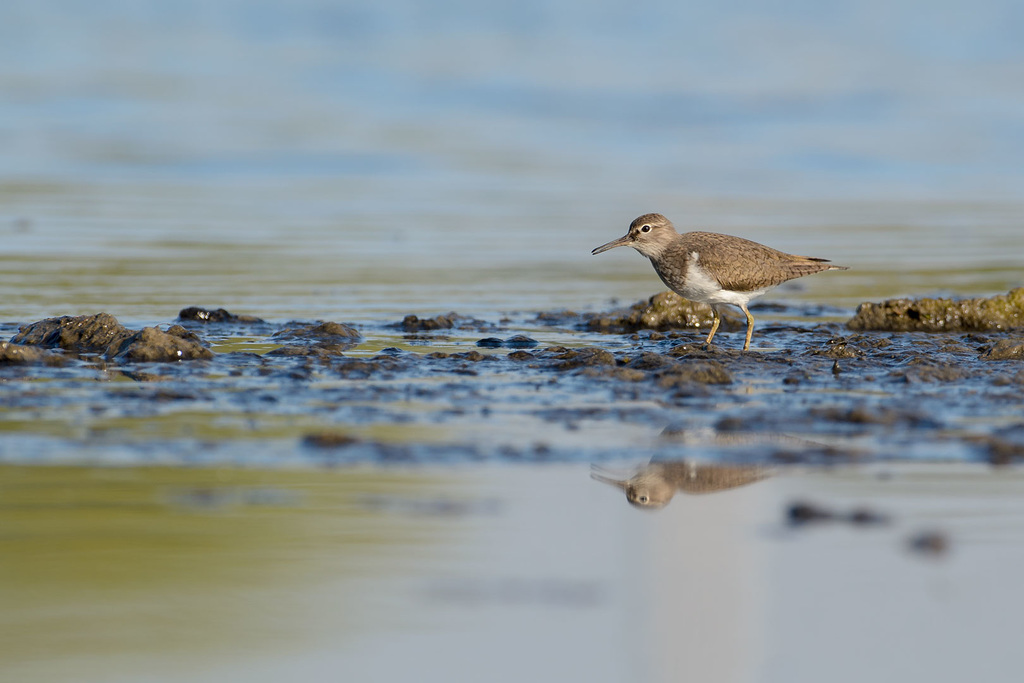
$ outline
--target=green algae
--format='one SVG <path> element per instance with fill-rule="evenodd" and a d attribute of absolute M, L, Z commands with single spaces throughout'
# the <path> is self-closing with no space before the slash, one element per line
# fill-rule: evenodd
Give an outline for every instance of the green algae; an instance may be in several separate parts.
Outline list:
<path fill-rule="evenodd" d="M 976 332 L 1005 330 L 1024 327 L 1024 288 L 1016 288 L 1003 295 L 999 295 L 988 298 L 954 299 L 934 298 L 908 299 L 893 299 L 878 303 L 865 302 L 859 306 L 855 315 L 847 324 L 848 329 L 859 331 L 932 332 Z"/>

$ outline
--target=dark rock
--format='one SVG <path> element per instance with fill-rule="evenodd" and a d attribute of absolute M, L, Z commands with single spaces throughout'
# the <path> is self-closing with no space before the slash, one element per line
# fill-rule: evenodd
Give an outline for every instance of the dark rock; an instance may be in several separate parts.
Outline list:
<path fill-rule="evenodd" d="M 0 342 L 0 365 L 41 365 L 58 366 L 66 363 L 64 357 L 41 348 L 33 346 L 15 344 L 8 342 Z"/>
<path fill-rule="evenodd" d="M 110 347 L 106 355 L 115 360 L 137 362 L 166 362 L 182 360 L 211 359 L 214 354 L 200 343 L 197 336 L 188 332 L 179 326 L 174 326 L 165 332 L 155 327 L 144 328 L 115 346 Z"/>
<path fill-rule="evenodd" d="M 121 325 L 114 316 L 106 313 L 87 316 L 66 316 L 42 320 L 20 328 L 19 333 L 11 339 L 11 343 L 50 348 L 59 348 L 79 354 L 107 354 L 109 348 L 117 347 L 136 332 Z"/>
<path fill-rule="evenodd" d="M 203 340 L 195 333 L 188 330 L 180 325 L 172 325 L 167 328 L 166 332 L 171 335 L 186 340 L 202 344 Z"/>
<path fill-rule="evenodd" d="M 506 348 L 518 349 L 529 348 L 533 348 L 539 345 L 539 341 L 523 335 L 515 335 L 503 341 Z"/>
<path fill-rule="evenodd" d="M 461 316 L 453 312 L 446 315 L 439 315 L 433 318 L 422 319 L 415 315 L 411 314 L 406 316 L 400 324 L 401 329 L 407 332 L 415 332 L 427 330 L 452 329 L 457 321 Z"/>
<path fill-rule="evenodd" d="M 120 361 L 145 362 L 161 362 L 212 358 L 213 354 L 204 346 L 199 338 L 176 324 L 165 332 L 154 327 L 136 331 L 125 328 L 111 315 L 102 313 L 93 316 L 63 317 L 44 320 L 22 328 L 11 342 L 53 348 L 60 348 L 78 354 L 100 354 L 108 358 Z"/>
<path fill-rule="evenodd" d="M 178 321 L 190 321 L 204 323 L 264 323 L 265 321 L 255 316 L 243 315 L 235 315 L 222 308 L 211 310 L 196 306 L 192 306 L 183 309 L 178 313 Z"/>
<path fill-rule="evenodd" d="M 477 341 L 476 344 L 478 347 L 489 348 L 498 348 L 502 347 L 504 343 L 502 339 L 493 337 L 489 337 Z"/>

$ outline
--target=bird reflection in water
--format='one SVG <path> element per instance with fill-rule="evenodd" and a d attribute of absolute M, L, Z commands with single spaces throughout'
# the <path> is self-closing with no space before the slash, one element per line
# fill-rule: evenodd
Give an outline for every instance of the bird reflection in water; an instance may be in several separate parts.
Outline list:
<path fill-rule="evenodd" d="M 763 465 L 731 465 L 703 463 L 693 460 L 650 462 L 632 476 L 625 479 L 619 479 L 596 465 L 592 465 L 591 478 L 615 486 L 623 490 L 629 503 L 639 508 L 660 509 L 669 503 L 677 491 L 692 494 L 711 493 L 735 488 L 756 482 L 772 476 L 774 468 Z"/>
<path fill-rule="evenodd" d="M 621 479 L 596 465 L 592 465 L 591 478 L 615 486 L 625 491 L 628 502 L 637 507 L 657 510 L 667 505 L 678 491 L 690 494 L 702 494 L 723 491 L 747 485 L 773 476 L 778 470 L 778 466 L 765 463 L 791 461 L 795 458 L 805 461 L 816 456 L 824 456 L 834 459 L 837 452 L 833 446 L 782 433 L 726 430 L 710 428 L 693 428 L 671 425 L 662 431 L 661 440 L 686 448 L 726 455 L 727 459 L 745 460 L 746 462 L 710 462 L 687 458 L 670 459 L 656 458 L 630 476 Z M 758 462 L 749 462 L 755 457 Z"/>

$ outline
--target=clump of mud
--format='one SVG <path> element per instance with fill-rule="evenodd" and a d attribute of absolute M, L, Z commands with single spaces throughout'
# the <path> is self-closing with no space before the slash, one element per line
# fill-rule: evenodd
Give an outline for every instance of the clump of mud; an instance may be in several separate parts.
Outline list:
<path fill-rule="evenodd" d="M 1024 360 L 1024 339 L 1003 339 L 998 341 L 991 347 L 981 354 L 980 358 L 983 360 Z"/>
<path fill-rule="evenodd" d="M 294 321 L 288 323 L 271 337 L 272 341 L 291 342 L 270 353 L 280 356 L 321 356 L 340 355 L 344 350 L 352 348 L 362 341 L 363 337 L 355 327 L 343 323 L 318 321 L 310 323 Z"/>
<path fill-rule="evenodd" d="M 587 330 L 605 332 L 634 332 L 642 329 L 663 330 L 669 329 L 710 327 L 713 322 L 712 310 L 709 305 L 690 301 L 671 291 L 665 291 L 651 297 L 645 302 L 641 301 L 624 310 L 586 315 L 584 325 Z M 743 325 L 737 315 L 730 311 L 722 311 L 722 329 L 731 330 L 742 329 Z"/>
<path fill-rule="evenodd" d="M 162 362 L 213 358 L 212 352 L 204 346 L 199 337 L 178 325 L 174 325 L 163 331 L 155 327 L 132 330 L 124 327 L 111 314 L 101 313 L 89 316 L 68 316 L 46 319 L 20 328 L 19 333 L 10 340 L 11 344 L 49 348 L 57 348 L 76 354 L 97 354 L 111 360 L 146 362 Z"/>
<path fill-rule="evenodd" d="M 461 316 L 453 312 L 446 315 L 439 315 L 433 318 L 427 318 L 421 319 L 417 315 L 413 314 L 406 315 L 399 325 L 402 330 L 408 332 L 430 331 L 444 329 L 452 329 Z"/>
<path fill-rule="evenodd" d="M 1024 327 L 1024 288 L 1016 288 L 1006 294 L 987 298 L 963 299 L 959 300 L 927 298 L 915 299 L 893 299 L 880 303 L 862 303 L 858 308 L 855 315 L 847 324 L 850 329 L 858 331 L 936 332 L 974 332 L 1004 330 Z"/>
<path fill-rule="evenodd" d="M 483 321 L 459 314 L 455 312 L 428 318 L 421 318 L 414 314 L 406 315 L 401 322 L 392 326 L 408 333 L 454 329 L 465 330 L 480 330 L 487 329 L 491 326 Z"/>

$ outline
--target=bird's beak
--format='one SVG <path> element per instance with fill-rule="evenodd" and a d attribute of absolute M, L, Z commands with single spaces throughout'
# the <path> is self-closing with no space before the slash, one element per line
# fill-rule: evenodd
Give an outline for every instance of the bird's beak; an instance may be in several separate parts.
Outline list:
<path fill-rule="evenodd" d="M 618 479 L 611 476 L 611 473 L 595 465 L 591 465 L 591 478 L 597 481 L 614 486 L 623 490 L 627 489 L 629 483 L 629 479 Z"/>
<path fill-rule="evenodd" d="M 631 236 L 627 233 L 625 236 L 609 242 L 592 250 L 592 254 L 595 255 L 620 246 L 629 246 L 632 242 Z"/>

